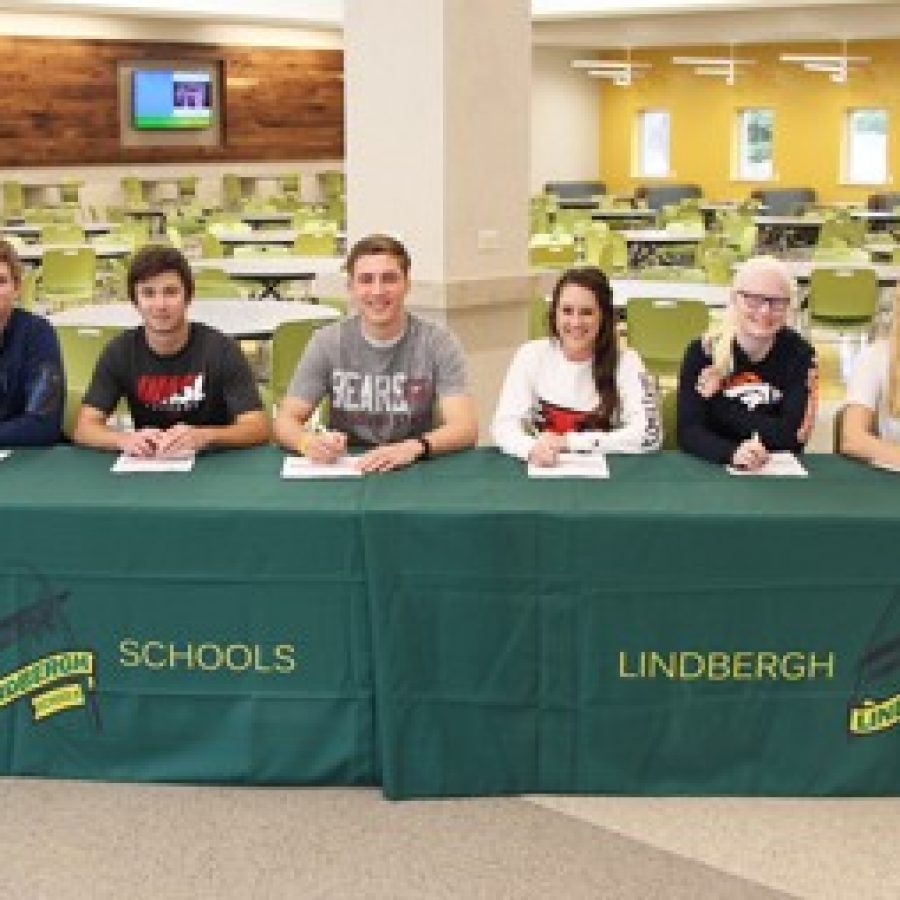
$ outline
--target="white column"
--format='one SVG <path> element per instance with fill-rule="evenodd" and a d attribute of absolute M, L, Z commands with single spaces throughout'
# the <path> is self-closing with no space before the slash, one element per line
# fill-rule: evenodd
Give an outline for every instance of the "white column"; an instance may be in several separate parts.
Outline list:
<path fill-rule="evenodd" d="M 531 26 L 528 0 L 346 0 L 345 15 L 346 162 L 349 242 L 375 231 L 393 233 L 406 243 L 413 258 L 411 308 L 447 321 L 464 342 L 484 434 L 510 354 L 526 336 L 527 306 L 534 288 L 527 268 L 530 120 Z"/>

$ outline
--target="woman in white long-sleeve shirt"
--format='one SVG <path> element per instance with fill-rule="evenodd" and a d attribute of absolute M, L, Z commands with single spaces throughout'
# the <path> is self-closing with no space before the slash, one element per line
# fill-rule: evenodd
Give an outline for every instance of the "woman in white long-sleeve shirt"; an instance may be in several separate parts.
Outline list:
<path fill-rule="evenodd" d="M 655 386 L 635 351 L 618 349 L 611 292 L 607 278 L 599 269 L 587 268 L 567 271 L 555 286 L 549 310 L 550 338 L 527 342 L 517 352 L 509 368 L 491 427 L 494 441 L 503 452 L 542 466 L 556 465 L 560 452 L 611 453 L 644 453 L 660 449 L 662 435 Z"/>

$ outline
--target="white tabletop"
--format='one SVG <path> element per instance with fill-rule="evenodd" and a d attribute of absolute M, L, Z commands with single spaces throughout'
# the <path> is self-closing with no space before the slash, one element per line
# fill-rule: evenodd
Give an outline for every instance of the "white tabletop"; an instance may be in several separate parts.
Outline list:
<path fill-rule="evenodd" d="M 729 301 L 730 288 L 726 285 L 717 285 L 704 282 L 672 281 L 662 281 L 614 278 L 609 282 L 612 289 L 614 307 L 624 307 L 630 298 L 677 299 L 690 299 L 699 300 L 711 307 L 724 307 Z"/>
<path fill-rule="evenodd" d="M 592 215 L 592 219 L 603 220 L 623 219 L 627 220 L 640 219 L 654 220 L 658 213 L 654 210 L 644 209 L 602 208 L 593 211 Z"/>
<path fill-rule="evenodd" d="M 289 212 L 276 212 L 248 212 L 242 213 L 240 217 L 241 221 L 251 225 L 268 223 L 277 224 L 289 224 L 293 218 L 293 214 Z"/>
<path fill-rule="evenodd" d="M 52 223 L 41 224 L 37 223 L 20 223 L 22 224 L 6 225 L 0 226 L 0 234 L 11 234 L 18 235 L 22 237 L 39 237 L 43 228 Z M 116 227 L 114 224 L 106 222 L 92 222 L 88 223 L 78 223 L 84 231 L 86 235 L 106 234 Z"/>
<path fill-rule="evenodd" d="M 320 275 L 340 272 L 344 262 L 344 257 L 309 257 L 290 255 L 268 255 L 195 259 L 190 261 L 192 269 L 196 271 L 206 268 L 221 269 L 231 277 L 239 279 L 284 280 L 310 280 Z"/>
<path fill-rule="evenodd" d="M 850 213 L 851 217 L 856 218 L 864 219 L 868 221 L 877 221 L 900 222 L 900 211 L 886 210 L 853 209 Z"/>
<path fill-rule="evenodd" d="M 129 244 L 125 244 L 109 242 L 87 243 L 29 244 L 17 249 L 17 254 L 22 261 L 29 262 L 36 262 L 41 260 L 45 251 L 53 249 L 68 250 L 89 249 L 93 250 L 98 258 L 121 258 L 133 252 L 133 247 Z"/>
<path fill-rule="evenodd" d="M 202 322 L 236 338 L 261 338 L 270 336 L 278 325 L 292 321 L 331 321 L 339 318 L 339 312 L 330 306 L 297 301 L 235 300 L 202 299 L 193 301 L 187 309 L 191 321 Z M 107 326 L 130 328 L 141 324 L 141 319 L 133 303 L 116 302 L 68 308 L 64 311 L 47 316 L 54 325 L 71 325 L 88 328 Z"/>
<path fill-rule="evenodd" d="M 624 230 L 620 232 L 628 243 L 646 243 L 650 244 L 673 243 L 685 243 L 700 242 L 704 236 L 704 231 L 693 229 L 677 230 L 659 229 L 637 229 L 633 230 Z"/>
<path fill-rule="evenodd" d="M 900 266 L 889 264 L 877 264 L 869 262 L 813 260 L 782 260 L 783 264 L 795 280 L 802 281 L 808 280 L 812 271 L 817 268 L 824 268 L 840 270 L 850 270 L 862 268 L 873 269 L 876 273 L 880 284 L 885 285 L 896 284 L 900 278 Z"/>
<path fill-rule="evenodd" d="M 299 233 L 299 229 L 276 229 L 247 231 L 243 230 L 230 231 L 222 229 L 215 232 L 216 237 L 221 243 L 231 245 L 243 245 L 266 244 L 291 246 Z"/>
<path fill-rule="evenodd" d="M 801 227 L 818 228 L 822 226 L 824 219 L 818 216 L 792 216 L 770 215 L 758 215 L 753 217 L 756 225 L 767 227 L 779 227 L 788 228 Z"/>

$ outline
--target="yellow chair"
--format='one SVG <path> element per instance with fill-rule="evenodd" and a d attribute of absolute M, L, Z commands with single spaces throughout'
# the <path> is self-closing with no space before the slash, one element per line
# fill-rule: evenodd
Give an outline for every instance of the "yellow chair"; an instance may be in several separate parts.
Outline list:
<path fill-rule="evenodd" d="M 199 242 L 201 250 L 201 254 L 203 258 L 223 258 L 225 254 L 223 245 L 215 235 L 207 231 L 199 234 Z"/>
<path fill-rule="evenodd" d="M 80 303 L 90 303 L 93 298 L 96 280 L 96 254 L 92 248 L 80 248 L 76 249 L 47 249 L 43 254 L 40 270 L 40 278 L 39 297 L 52 308 Z"/>
<path fill-rule="evenodd" d="M 709 313 L 707 305 L 698 300 L 643 298 L 629 298 L 626 308 L 627 338 L 629 346 L 638 352 L 649 371 L 658 377 L 677 375 L 687 346 L 694 339 L 700 336 L 708 327 Z"/>
<path fill-rule="evenodd" d="M 724 249 L 710 250 L 704 254 L 702 266 L 708 283 L 719 285 L 730 285 L 732 280 L 732 272 L 738 256 L 734 250 Z"/>
<path fill-rule="evenodd" d="M 327 199 L 339 197 L 345 193 L 345 179 L 343 171 L 333 170 L 320 171 L 316 176 L 321 196 Z"/>
<path fill-rule="evenodd" d="M 71 438 L 81 401 L 90 381 L 99 356 L 111 339 L 122 330 L 114 327 L 90 327 L 56 325 L 55 329 L 59 340 L 66 379 L 67 391 L 63 427 L 64 433 Z"/>
<path fill-rule="evenodd" d="M 293 173 L 288 174 L 283 174 L 277 177 L 277 182 L 280 190 L 283 195 L 290 196 L 299 197 L 301 188 L 300 178 L 299 174 Z"/>

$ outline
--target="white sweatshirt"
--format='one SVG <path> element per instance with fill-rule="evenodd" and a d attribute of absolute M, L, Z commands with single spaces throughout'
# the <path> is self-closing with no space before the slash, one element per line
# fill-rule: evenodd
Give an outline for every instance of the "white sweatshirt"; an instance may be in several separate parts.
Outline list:
<path fill-rule="evenodd" d="M 540 430 L 566 431 L 568 449 L 573 452 L 622 453 L 634 454 L 656 451 L 662 444 L 662 429 L 653 379 L 648 375 L 638 354 L 630 349 L 621 351 L 616 372 L 616 383 L 620 400 L 620 411 L 610 431 L 577 431 L 579 417 L 596 410 L 598 395 L 593 381 L 591 361 L 573 362 L 566 359 L 556 339 L 546 338 L 526 343 L 516 352 L 505 379 L 492 425 L 492 436 L 497 446 L 507 454 L 527 460 Z"/>

